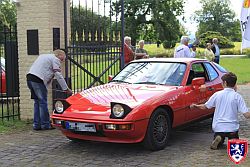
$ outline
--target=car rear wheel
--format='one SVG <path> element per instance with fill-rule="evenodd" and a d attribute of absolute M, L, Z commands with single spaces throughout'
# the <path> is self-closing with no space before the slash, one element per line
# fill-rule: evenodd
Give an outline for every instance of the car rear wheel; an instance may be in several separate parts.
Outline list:
<path fill-rule="evenodd" d="M 146 134 L 144 138 L 143 144 L 146 148 L 154 151 L 156 150 L 160 150 L 165 148 L 167 144 L 170 135 L 171 129 L 171 124 L 170 117 L 167 111 L 162 108 L 157 108 L 153 113 L 150 118 Z"/>

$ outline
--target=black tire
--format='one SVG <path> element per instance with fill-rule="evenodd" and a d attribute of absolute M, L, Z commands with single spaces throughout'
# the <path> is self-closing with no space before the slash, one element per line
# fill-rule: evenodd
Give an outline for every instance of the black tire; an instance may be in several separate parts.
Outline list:
<path fill-rule="evenodd" d="M 169 114 L 166 110 L 162 108 L 157 108 L 153 113 L 150 118 L 146 134 L 144 138 L 143 143 L 144 147 L 153 151 L 160 150 L 165 148 L 169 139 L 170 133 L 172 128 Z"/>

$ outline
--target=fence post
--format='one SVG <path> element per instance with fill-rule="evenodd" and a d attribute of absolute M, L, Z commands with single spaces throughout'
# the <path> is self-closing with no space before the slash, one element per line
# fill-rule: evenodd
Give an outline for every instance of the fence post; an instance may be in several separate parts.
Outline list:
<path fill-rule="evenodd" d="M 28 50 L 27 32 L 33 30 L 37 32 L 38 46 L 39 54 L 48 53 L 52 53 L 53 49 L 53 30 L 57 29 L 60 34 L 60 40 L 59 44 L 61 44 L 60 48 L 64 48 L 65 43 L 64 41 L 65 37 L 64 30 L 64 1 L 60 0 L 44 0 L 40 1 L 36 0 L 22 0 L 17 7 L 17 20 L 18 42 L 19 66 L 20 90 L 20 101 L 21 119 L 28 119 L 33 118 L 33 103 L 30 99 L 30 93 L 27 87 L 26 80 L 26 75 L 32 63 L 34 62 L 38 55 L 28 55 L 27 48 Z M 52 111 L 52 90 L 53 89 L 49 88 L 48 93 L 49 110 Z M 71 1 L 67 0 L 67 5 L 70 6 L 70 2 Z"/>

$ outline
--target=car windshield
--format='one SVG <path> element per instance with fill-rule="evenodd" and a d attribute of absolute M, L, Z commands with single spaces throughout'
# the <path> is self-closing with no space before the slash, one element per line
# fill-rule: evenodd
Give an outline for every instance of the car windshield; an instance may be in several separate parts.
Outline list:
<path fill-rule="evenodd" d="M 111 82 L 127 83 L 140 84 L 150 84 L 169 85 L 176 86 L 180 85 L 184 75 L 186 68 L 186 64 L 182 63 L 170 62 L 135 62 L 126 66 L 118 75 L 113 78 Z"/>

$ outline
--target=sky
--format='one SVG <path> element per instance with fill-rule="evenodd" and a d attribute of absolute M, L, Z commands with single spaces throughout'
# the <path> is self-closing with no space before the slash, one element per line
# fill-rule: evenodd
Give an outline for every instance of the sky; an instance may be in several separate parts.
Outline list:
<path fill-rule="evenodd" d="M 186 23 L 184 23 L 184 27 L 192 34 L 194 34 L 196 32 L 197 28 L 197 24 L 194 22 L 188 20 L 193 13 L 197 10 L 201 9 L 200 0 L 186 0 L 185 6 L 184 10 L 186 19 L 187 19 Z M 236 17 L 239 18 L 240 16 L 241 9 L 241 5 L 242 1 L 240 0 L 230 0 L 231 2 L 231 9 L 236 12 Z"/>

